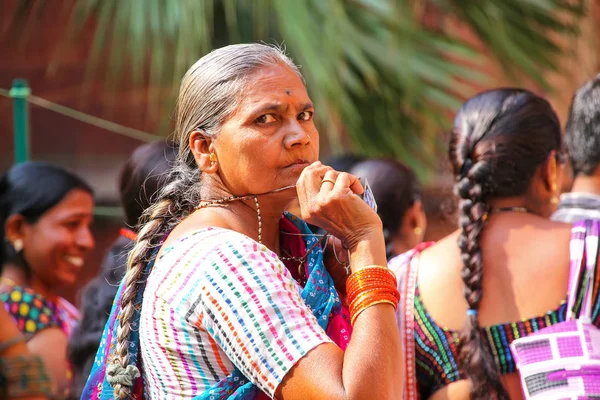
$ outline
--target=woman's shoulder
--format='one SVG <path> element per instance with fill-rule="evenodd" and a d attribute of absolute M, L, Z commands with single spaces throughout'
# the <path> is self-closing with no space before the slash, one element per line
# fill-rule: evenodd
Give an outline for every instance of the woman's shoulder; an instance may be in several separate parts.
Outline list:
<path fill-rule="evenodd" d="M 261 269 L 268 270 L 279 270 L 277 255 L 264 245 L 241 233 L 230 229 L 215 227 L 208 227 L 181 235 L 161 250 L 152 273 L 154 280 L 167 279 L 167 276 L 179 276 L 189 283 L 191 275 L 196 282 L 213 275 L 216 270 L 232 270 L 243 266 L 244 271 L 250 264 L 255 272 Z"/>
<path fill-rule="evenodd" d="M 240 251 L 244 249 L 266 249 L 266 247 L 247 236 L 239 232 L 230 229 L 219 227 L 207 227 L 192 231 L 181 235 L 168 243 L 161 250 L 160 258 L 162 258 L 173 252 L 180 254 L 194 249 L 194 253 L 200 252 L 205 255 L 219 250 L 225 247 L 234 247 Z"/>
<path fill-rule="evenodd" d="M 46 328 L 60 326 L 55 310 L 55 306 L 41 295 L 30 288 L 15 285 L 0 294 L 0 299 L 4 302 L 5 308 L 28 340 L 37 333 Z"/>

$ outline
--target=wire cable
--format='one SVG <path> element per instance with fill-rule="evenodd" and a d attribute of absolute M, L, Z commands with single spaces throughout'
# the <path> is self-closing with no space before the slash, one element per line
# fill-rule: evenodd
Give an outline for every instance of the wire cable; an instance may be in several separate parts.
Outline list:
<path fill-rule="evenodd" d="M 118 134 L 145 142 L 152 142 L 161 139 L 161 137 L 143 131 L 128 127 L 100 118 L 72 109 L 34 95 L 30 95 L 26 97 L 27 101 L 38 106 L 52 111 L 57 113 L 80 121 Z M 12 98 L 8 90 L 0 88 L 0 95 L 5 97 Z"/>

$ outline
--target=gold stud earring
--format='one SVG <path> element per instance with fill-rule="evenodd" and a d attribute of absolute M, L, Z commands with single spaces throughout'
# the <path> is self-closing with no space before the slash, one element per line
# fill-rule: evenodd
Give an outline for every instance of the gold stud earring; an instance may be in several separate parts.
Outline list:
<path fill-rule="evenodd" d="M 422 233 L 422 228 L 417 226 L 418 227 L 415 227 L 413 231 L 415 235 L 421 235 Z"/>
<path fill-rule="evenodd" d="M 22 239 L 15 239 L 12 244 L 12 246 L 17 253 L 21 252 L 23 250 L 24 244 Z"/>
<path fill-rule="evenodd" d="M 210 156 L 211 167 L 212 166 L 214 166 L 216 164 L 217 158 L 215 153 L 211 153 Z"/>

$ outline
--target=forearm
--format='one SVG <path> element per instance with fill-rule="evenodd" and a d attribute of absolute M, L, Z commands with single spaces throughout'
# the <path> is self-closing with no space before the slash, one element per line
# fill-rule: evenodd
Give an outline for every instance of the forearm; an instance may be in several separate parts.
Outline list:
<path fill-rule="evenodd" d="M 367 308 L 357 316 L 354 324 L 352 337 L 344 356 L 343 375 L 344 386 L 349 398 L 354 399 L 365 399 L 369 398 L 386 399 L 400 399 L 401 395 L 403 379 L 402 362 L 402 352 L 399 332 L 396 320 L 394 306 L 383 302 Z M 385 246 L 382 234 L 374 234 L 358 242 L 355 248 L 351 250 L 350 258 L 353 272 L 370 265 L 386 266 Z"/>
<path fill-rule="evenodd" d="M 357 318 L 353 330 L 352 338 L 344 356 L 343 373 L 342 377 L 345 390 L 349 399 L 400 399 L 404 375 L 402 369 L 402 352 L 398 328 L 395 322 L 394 308 L 387 304 L 379 304 L 365 310 Z"/>

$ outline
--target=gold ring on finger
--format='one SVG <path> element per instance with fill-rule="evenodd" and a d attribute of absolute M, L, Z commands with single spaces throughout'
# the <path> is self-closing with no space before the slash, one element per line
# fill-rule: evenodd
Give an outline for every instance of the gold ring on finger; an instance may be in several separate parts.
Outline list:
<path fill-rule="evenodd" d="M 325 182 L 328 182 L 334 185 L 335 185 L 335 181 L 334 181 L 330 179 L 323 179 L 321 183 L 321 187 Z"/>

